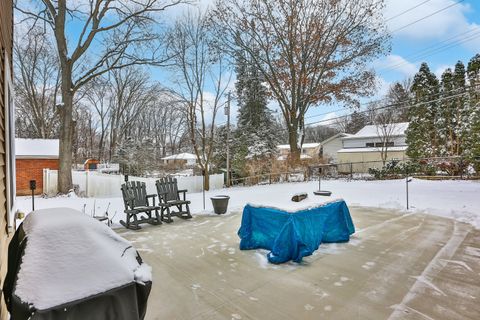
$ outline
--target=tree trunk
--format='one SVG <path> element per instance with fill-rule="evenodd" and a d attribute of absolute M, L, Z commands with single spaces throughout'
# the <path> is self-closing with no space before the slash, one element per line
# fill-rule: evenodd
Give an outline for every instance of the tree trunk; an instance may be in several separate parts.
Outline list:
<path fill-rule="evenodd" d="M 70 85 L 65 85 L 62 89 L 63 106 L 60 107 L 60 125 L 59 162 L 58 185 L 58 191 L 61 193 L 67 193 L 73 188 L 72 179 L 72 145 L 74 128 L 73 117 L 73 93 L 70 89 Z"/>
<path fill-rule="evenodd" d="M 209 181 L 210 179 L 208 170 L 204 170 L 204 189 L 205 191 L 209 191 L 210 184 Z"/>
<path fill-rule="evenodd" d="M 289 136 L 288 136 L 290 148 L 289 159 L 288 159 L 291 164 L 293 164 L 297 163 L 300 159 L 300 154 L 301 150 L 299 149 L 298 142 L 298 135 L 297 128 L 293 126 L 289 128 Z"/>

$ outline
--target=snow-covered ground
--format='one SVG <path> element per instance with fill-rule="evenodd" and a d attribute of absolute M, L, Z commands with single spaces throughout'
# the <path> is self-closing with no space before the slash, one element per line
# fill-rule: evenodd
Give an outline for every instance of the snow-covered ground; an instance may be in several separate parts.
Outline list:
<path fill-rule="evenodd" d="M 460 221 L 469 223 L 480 229 L 480 181 L 431 181 L 414 179 L 409 184 L 410 211 L 419 212 L 452 218 Z M 212 214 L 213 211 L 209 196 L 224 194 L 230 196 L 229 212 L 239 211 L 248 203 L 265 203 L 271 205 L 277 202 L 285 203 L 293 194 L 301 192 L 308 192 L 311 201 L 316 198 L 312 192 L 318 188 L 318 182 L 300 182 L 247 187 L 237 187 L 206 192 L 205 211 L 203 207 L 202 193 L 188 193 L 187 198 L 192 201 L 191 208 L 192 214 Z M 365 181 L 327 180 L 322 182 L 322 189 L 332 191 L 331 199 L 342 198 L 351 206 L 360 206 L 390 208 L 400 210 L 406 210 L 406 185 L 405 180 Z M 58 207 L 70 207 L 93 215 L 94 208 L 97 215 L 102 215 L 107 210 L 115 223 L 124 218 L 123 207 L 123 202 L 121 198 L 81 198 L 64 196 L 64 197 L 45 198 L 35 197 L 35 209 Z M 31 212 L 31 197 L 17 197 L 17 208 L 26 213 Z M 155 190 L 147 190 L 153 193 Z"/>

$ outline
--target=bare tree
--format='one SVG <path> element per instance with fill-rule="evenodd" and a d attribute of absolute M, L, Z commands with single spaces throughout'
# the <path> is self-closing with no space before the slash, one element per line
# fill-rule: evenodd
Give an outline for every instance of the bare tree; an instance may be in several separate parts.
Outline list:
<path fill-rule="evenodd" d="M 381 142 L 375 147 L 379 148 L 384 167 L 388 158 L 388 152 L 389 148 L 393 146 L 394 142 L 393 138 L 397 132 L 398 125 L 396 121 L 396 116 L 395 112 L 393 108 L 389 108 L 378 112 L 374 118 L 374 124 L 376 128 L 377 136 Z"/>
<path fill-rule="evenodd" d="M 63 105 L 60 109 L 60 160 L 58 180 L 59 192 L 67 192 L 72 186 L 72 144 L 74 132 L 73 108 L 74 98 L 77 91 L 92 80 L 110 71 L 133 65 L 146 64 L 160 64 L 165 61 L 160 54 L 159 35 L 153 28 L 157 19 L 154 14 L 181 2 L 182 0 L 163 1 L 159 0 L 132 1 L 128 0 L 104 0 L 72 1 L 67 4 L 66 0 L 35 0 L 28 3 L 24 1 L 16 1 L 16 8 L 24 17 L 23 21 L 32 19 L 34 23 L 39 22 L 50 28 L 54 35 L 61 72 L 61 93 Z M 73 29 L 79 30 L 78 34 L 68 31 Z"/>
<path fill-rule="evenodd" d="M 185 103 L 188 127 L 191 143 L 197 158 L 197 162 L 205 176 L 204 190 L 209 190 L 209 171 L 214 148 L 215 123 L 217 112 L 221 106 L 221 102 L 230 81 L 230 77 L 226 78 L 226 68 L 224 58 L 217 45 L 217 40 L 211 31 L 205 14 L 200 13 L 194 14 L 188 14 L 176 23 L 170 35 L 169 55 L 174 57 L 174 64 L 171 70 L 181 75 L 177 80 L 178 86 L 178 95 L 182 97 Z M 214 92 L 208 94 L 207 88 Z"/>
<path fill-rule="evenodd" d="M 367 69 L 368 62 L 378 57 L 388 51 L 388 37 L 382 16 L 383 0 L 360 0 L 356 1 L 344 0 L 333 1 L 329 0 L 240 0 L 218 1 L 212 17 L 219 30 L 219 40 L 223 42 L 223 47 L 234 52 L 237 47 L 244 50 L 252 59 L 262 73 L 269 87 L 271 96 L 276 99 L 282 111 L 288 129 L 291 154 L 294 161 L 300 158 L 300 147 L 303 142 L 304 116 L 310 107 L 336 100 L 352 104 L 357 97 L 370 95 L 375 86 L 375 78 L 372 70 Z"/>
<path fill-rule="evenodd" d="M 54 138 L 58 131 L 58 114 L 56 108 L 56 97 L 59 92 L 60 83 L 59 66 L 58 60 L 52 45 L 42 30 L 38 28 L 34 28 L 24 35 L 17 34 L 14 44 L 15 90 L 16 92 L 15 99 L 18 128 L 17 136 L 32 138 Z"/>

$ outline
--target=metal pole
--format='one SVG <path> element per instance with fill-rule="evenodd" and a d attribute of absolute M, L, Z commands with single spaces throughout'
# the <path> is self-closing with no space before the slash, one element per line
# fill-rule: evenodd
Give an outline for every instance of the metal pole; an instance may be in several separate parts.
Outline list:
<path fill-rule="evenodd" d="M 227 133 L 226 154 L 226 167 L 227 175 L 226 184 L 227 188 L 230 187 L 231 182 L 230 179 L 230 154 L 229 150 L 230 132 L 230 93 L 229 91 L 227 101 L 227 105 L 225 109 L 225 113 L 227 117 Z"/>
<path fill-rule="evenodd" d="M 203 174 L 203 182 L 202 186 L 203 200 L 203 210 L 205 210 L 205 170 L 202 170 Z"/>
<path fill-rule="evenodd" d="M 34 189 L 32 189 L 32 211 L 35 211 L 34 202 Z"/>
<path fill-rule="evenodd" d="M 409 209 L 409 188 L 408 184 L 409 186 L 408 170 L 407 166 L 405 166 L 406 182 L 406 206 L 408 211 Z"/>

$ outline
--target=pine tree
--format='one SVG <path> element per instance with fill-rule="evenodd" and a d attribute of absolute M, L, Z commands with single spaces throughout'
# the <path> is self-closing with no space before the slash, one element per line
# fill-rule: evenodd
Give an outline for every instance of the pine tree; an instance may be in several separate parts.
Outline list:
<path fill-rule="evenodd" d="M 468 113 L 469 113 L 468 121 L 470 124 L 469 130 L 465 144 L 465 151 L 464 153 L 474 165 L 478 175 L 480 172 L 480 54 L 476 54 L 469 62 L 467 68 L 467 74 L 469 89 L 469 100 L 468 105 L 469 109 Z"/>
<path fill-rule="evenodd" d="M 243 157 L 245 155 L 246 159 L 257 160 L 274 157 L 276 154 L 276 147 L 278 143 L 278 133 L 279 127 L 274 118 L 272 113 L 267 106 L 268 97 L 262 74 L 255 64 L 248 60 L 247 56 L 240 49 L 236 54 L 236 68 L 237 80 L 236 84 L 237 99 L 239 106 L 239 111 L 237 120 L 236 141 L 236 153 Z M 237 164 L 241 163 L 237 157 Z"/>
<path fill-rule="evenodd" d="M 451 155 L 462 155 L 465 142 L 467 138 L 470 125 L 469 118 L 469 110 L 468 99 L 465 95 L 454 97 L 453 99 L 455 103 L 454 122 L 454 135 L 455 133 L 454 149 Z M 460 61 L 458 61 L 455 66 L 453 77 L 453 87 L 454 91 L 449 94 L 461 94 L 466 93 L 466 73 L 464 64 Z"/>
<path fill-rule="evenodd" d="M 409 109 L 409 118 L 410 124 L 406 134 L 406 139 L 408 146 L 407 151 L 407 155 L 412 158 L 432 157 L 438 153 L 438 138 L 435 126 L 438 112 L 437 108 L 438 104 L 432 100 L 438 99 L 439 87 L 439 83 L 437 78 L 430 70 L 426 63 L 423 63 L 414 78 L 411 90 L 413 94 L 413 104 Z"/>
<path fill-rule="evenodd" d="M 442 101 L 438 119 L 437 120 L 437 132 L 439 140 L 439 155 L 444 156 L 451 155 L 453 151 L 455 138 L 454 133 L 454 120 L 455 102 L 449 98 Z M 441 93 L 441 97 L 444 98 L 453 92 L 453 71 L 448 67 L 443 73 L 441 77 L 441 83 L 440 87 Z"/>

